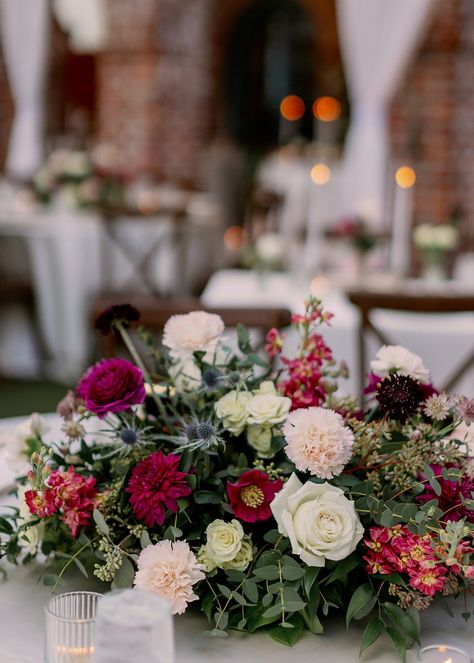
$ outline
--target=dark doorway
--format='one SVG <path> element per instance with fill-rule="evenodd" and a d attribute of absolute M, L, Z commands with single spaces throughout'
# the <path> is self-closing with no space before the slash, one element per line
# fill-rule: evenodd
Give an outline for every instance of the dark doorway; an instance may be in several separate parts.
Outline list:
<path fill-rule="evenodd" d="M 269 146 L 278 143 L 279 119 L 279 104 L 286 95 L 297 95 L 303 99 L 307 110 L 298 127 L 300 135 L 310 138 L 312 133 L 312 120 L 311 107 L 314 89 L 314 42 L 312 24 L 303 8 L 291 0 L 256 0 L 241 16 L 235 27 L 230 40 L 228 60 L 228 80 L 227 113 L 230 133 L 238 143 L 249 146 Z"/>

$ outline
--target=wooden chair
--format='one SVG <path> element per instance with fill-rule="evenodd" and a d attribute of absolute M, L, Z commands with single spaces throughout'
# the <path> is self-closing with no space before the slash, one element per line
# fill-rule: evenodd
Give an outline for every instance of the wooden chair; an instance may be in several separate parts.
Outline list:
<path fill-rule="evenodd" d="M 140 323 L 152 332 L 161 333 L 167 320 L 174 314 L 184 314 L 191 311 L 202 310 L 220 315 L 228 328 L 235 328 L 239 323 L 244 325 L 248 328 L 258 330 L 264 339 L 266 333 L 273 327 L 280 328 L 287 327 L 291 321 L 291 312 L 284 308 L 210 308 L 206 306 L 197 298 L 169 299 L 162 298 L 134 297 L 127 301 L 140 311 Z M 101 349 L 106 357 L 113 356 L 116 349 L 116 337 L 113 333 L 103 338 L 103 343 Z M 94 303 L 93 315 L 94 320 L 100 312 L 109 306 L 118 303 L 117 299 L 105 298 Z"/>
<path fill-rule="evenodd" d="M 414 293 L 399 291 L 382 291 L 358 289 L 351 289 L 346 292 L 348 299 L 359 309 L 361 317 L 358 333 L 359 371 L 359 380 L 361 399 L 364 390 L 367 368 L 365 335 L 369 330 L 385 345 L 393 344 L 386 334 L 376 327 L 370 317 L 374 309 L 393 310 L 404 312 L 428 313 L 447 313 L 474 312 L 474 294 L 434 293 Z M 452 374 L 442 387 L 443 390 L 448 391 L 474 366 L 474 333 L 472 349 L 466 359 Z"/>

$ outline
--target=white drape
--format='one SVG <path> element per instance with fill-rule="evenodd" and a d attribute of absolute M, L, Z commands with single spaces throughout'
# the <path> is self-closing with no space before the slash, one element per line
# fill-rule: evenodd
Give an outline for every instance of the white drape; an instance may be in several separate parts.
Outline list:
<path fill-rule="evenodd" d="M 43 97 L 47 52 L 49 4 L 47 0 L 1 0 L 1 34 L 3 51 L 15 109 L 14 121 L 11 132 L 6 167 L 8 173 L 17 177 L 28 178 L 42 161 L 42 140 L 44 101 Z"/>
<path fill-rule="evenodd" d="M 390 101 L 414 51 L 435 0 L 337 0 L 338 27 L 345 73 L 351 105 L 351 123 L 346 139 L 344 158 L 344 205 L 346 213 L 360 213 L 374 224 L 381 223 L 382 219 L 388 150 L 387 111 Z"/>

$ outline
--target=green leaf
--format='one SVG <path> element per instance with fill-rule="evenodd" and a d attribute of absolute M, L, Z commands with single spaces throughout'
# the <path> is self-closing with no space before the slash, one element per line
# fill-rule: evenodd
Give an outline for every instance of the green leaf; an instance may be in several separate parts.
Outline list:
<path fill-rule="evenodd" d="M 224 585 L 221 584 L 217 584 L 218 588 L 225 598 L 230 599 L 232 596 L 232 592 L 229 588 Z"/>
<path fill-rule="evenodd" d="M 402 663 L 406 663 L 406 655 L 407 647 L 406 642 L 402 635 L 397 631 L 391 627 L 386 627 L 386 631 L 400 655 L 402 659 Z"/>
<path fill-rule="evenodd" d="M 291 601 L 285 602 L 285 610 L 289 612 L 297 612 L 305 608 L 307 603 L 301 600 L 294 600 L 296 601 Z"/>
<path fill-rule="evenodd" d="M 196 504 L 219 504 L 221 501 L 221 497 L 216 493 L 211 491 L 202 490 L 193 492 L 193 497 Z"/>
<path fill-rule="evenodd" d="M 336 568 L 326 580 L 325 579 L 325 584 L 329 584 L 338 580 L 341 580 L 347 577 L 350 572 L 360 564 L 360 560 L 357 554 L 353 553 L 337 564 Z"/>
<path fill-rule="evenodd" d="M 442 490 L 441 486 L 439 482 L 436 478 L 432 478 L 429 482 L 434 491 L 437 496 L 440 496 L 442 492 Z"/>
<path fill-rule="evenodd" d="M 135 572 L 134 568 L 131 562 L 127 557 L 122 557 L 122 563 L 115 576 L 111 584 L 112 588 L 115 589 L 129 588 L 132 587 L 134 578 Z"/>
<path fill-rule="evenodd" d="M 308 608 L 307 608 L 301 613 L 308 628 L 312 633 L 318 635 L 324 633 L 324 628 L 315 611 L 311 616 L 308 613 Z"/>
<path fill-rule="evenodd" d="M 377 616 L 376 616 L 370 620 L 365 629 L 362 636 L 359 654 L 360 657 L 363 652 L 377 640 L 385 629 L 384 622 Z"/>
<path fill-rule="evenodd" d="M 373 599 L 374 593 L 370 584 L 366 583 L 357 588 L 352 596 L 347 609 L 346 618 L 346 625 L 348 626 L 353 617 Z"/>
<path fill-rule="evenodd" d="M 267 580 L 275 580 L 279 578 L 279 572 L 278 567 L 273 565 L 264 566 L 259 568 L 255 568 L 253 572 L 256 577 Z"/>
<path fill-rule="evenodd" d="M 250 344 L 250 335 L 248 330 L 243 324 L 238 324 L 236 328 L 237 337 L 239 349 L 245 354 L 247 354 L 252 351 Z"/>
<path fill-rule="evenodd" d="M 42 579 L 43 584 L 47 586 L 64 585 L 65 581 L 57 575 L 53 574 L 46 574 Z"/>
<path fill-rule="evenodd" d="M 73 560 L 75 564 L 81 573 L 87 578 L 89 577 L 89 575 L 86 569 L 82 563 L 78 558 L 79 557 L 74 557 Z"/>
<path fill-rule="evenodd" d="M 140 537 L 140 544 L 142 548 L 143 549 L 152 544 L 149 534 L 147 530 L 145 530 L 141 532 Z"/>
<path fill-rule="evenodd" d="M 268 633 L 272 638 L 278 642 L 289 646 L 293 646 L 298 641 L 302 634 L 304 629 L 304 619 L 299 615 L 293 615 L 286 624 L 290 624 L 293 628 L 284 627 L 279 625 L 269 629 Z"/>
<path fill-rule="evenodd" d="M 252 603 L 257 603 L 259 595 L 257 585 L 253 582 L 247 579 L 242 586 L 243 592 Z"/>
<path fill-rule="evenodd" d="M 392 527 L 394 523 L 394 520 L 392 512 L 388 509 L 386 507 L 382 514 L 380 520 L 380 524 L 385 527 Z"/>
<path fill-rule="evenodd" d="M 301 578 L 305 575 L 305 569 L 298 567 L 287 566 L 282 568 L 282 575 L 285 580 L 297 580 Z"/>
<path fill-rule="evenodd" d="M 236 625 L 237 630 L 244 630 L 245 627 L 247 623 L 247 619 L 243 618 L 238 622 L 237 627 Z"/>
<path fill-rule="evenodd" d="M 262 616 L 265 618 L 272 618 L 276 617 L 280 615 L 282 611 L 282 607 L 280 603 L 277 603 L 279 604 L 270 607 L 264 612 Z"/>
<path fill-rule="evenodd" d="M 104 534 L 107 537 L 109 537 L 109 528 L 103 516 L 98 509 L 94 509 L 93 514 L 93 518 L 100 532 Z"/>
<path fill-rule="evenodd" d="M 320 569 L 319 567 L 306 567 L 303 583 L 305 592 L 308 597 L 309 597 L 312 587 L 318 576 Z"/>
<path fill-rule="evenodd" d="M 382 608 L 385 613 L 393 623 L 397 630 L 406 635 L 414 641 L 420 644 L 418 628 L 417 627 L 409 613 L 404 610 L 394 603 L 386 602 L 382 604 Z"/>

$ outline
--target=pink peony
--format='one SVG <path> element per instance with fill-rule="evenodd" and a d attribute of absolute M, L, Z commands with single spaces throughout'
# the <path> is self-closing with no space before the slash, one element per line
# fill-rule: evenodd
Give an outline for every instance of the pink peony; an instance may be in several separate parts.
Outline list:
<path fill-rule="evenodd" d="M 323 479 L 330 479 L 340 474 L 351 457 L 354 437 L 350 429 L 344 425 L 344 421 L 340 415 L 333 410 L 316 407 L 294 410 L 287 418 L 282 428 L 287 444 L 285 448 L 286 453 L 299 471 L 308 471 L 313 475 Z"/>
<path fill-rule="evenodd" d="M 166 598 L 170 601 L 172 614 L 180 614 L 184 613 L 189 603 L 198 599 L 193 590 L 193 585 L 204 579 L 203 566 L 198 563 L 187 542 L 179 541 L 172 543 L 168 540 L 164 540 L 153 545 L 149 545 L 141 552 L 137 562 L 138 570 L 135 575 L 134 586 L 157 594 Z"/>
<path fill-rule="evenodd" d="M 146 395 L 143 380 L 143 375 L 141 370 L 129 361 L 118 358 L 113 359 L 104 359 L 88 369 L 80 381 L 76 391 L 78 397 L 84 400 L 86 408 L 91 412 L 97 414 L 99 418 L 104 418 L 109 412 L 116 413 L 129 409 L 133 405 L 144 403 Z"/>
<path fill-rule="evenodd" d="M 157 525 L 161 525 L 165 522 L 167 508 L 175 514 L 178 510 L 177 500 L 188 495 L 192 492 L 186 481 L 187 473 L 179 471 L 180 456 L 171 454 L 165 456 L 161 450 L 153 453 L 134 467 L 126 491 L 131 495 L 130 500 L 134 514 L 138 520 L 144 522 L 148 528 Z"/>

